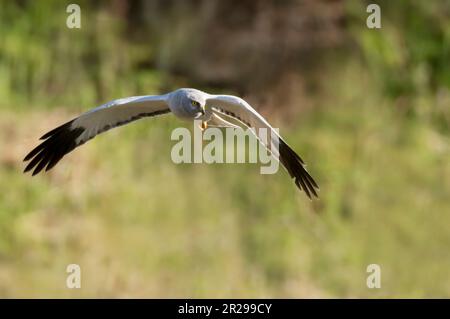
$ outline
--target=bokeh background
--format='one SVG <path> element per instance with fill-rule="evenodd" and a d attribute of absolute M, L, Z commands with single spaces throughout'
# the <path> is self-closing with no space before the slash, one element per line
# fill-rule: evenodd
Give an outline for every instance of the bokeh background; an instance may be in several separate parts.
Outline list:
<path fill-rule="evenodd" d="M 73 1 L 0 1 L 0 297 L 360 297 L 450 297 L 450 174 L 449 155 L 450 91 L 450 2 L 413 0 L 377 1 L 381 8 L 382 29 L 367 29 L 366 24 L 368 1 L 257 1 L 229 0 L 80 1 L 82 29 L 66 28 L 66 6 Z M 52 172 L 34 177 L 22 174 L 24 157 L 43 133 L 90 108 L 119 97 L 163 93 L 179 87 L 194 87 L 215 93 L 239 94 L 271 121 L 302 156 L 321 187 L 320 200 L 311 202 L 295 188 L 284 169 L 275 175 L 260 175 L 257 164 L 177 165 L 170 160 L 170 131 L 181 123 L 173 117 L 142 120 L 100 136 L 69 155 Z M 66 265 L 73 263 L 81 265 L 82 289 L 66 289 Z M 382 289 L 366 288 L 366 266 L 373 263 L 382 266 Z"/>

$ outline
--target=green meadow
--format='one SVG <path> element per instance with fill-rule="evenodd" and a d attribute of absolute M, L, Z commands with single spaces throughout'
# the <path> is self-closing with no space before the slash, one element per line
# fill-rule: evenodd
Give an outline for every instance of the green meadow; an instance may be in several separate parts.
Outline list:
<path fill-rule="evenodd" d="M 249 82 L 246 77 L 215 81 L 191 70 L 192 64 L 201 63 L 204 45 L 215 42 L 202 32 L 189 32 L 216 26 L 194 2 L 160 8 L 139 20 L 122 13 L 120 3 L 81 1 L 82 29 L 69 29 L 65 26 L 67 1 L 12 1 L 0 0 L 0 297 L 112 297 L 247 298 L 394 297 L 413 298 L 450 297 L 450 32 L 449 5 L 444 1 L 381 1 L 382 29 L 367 29 L 365 1 L 338 1 L 346 24 L 339 26 L 343 38 L 337 47 L 300 51 L 292 56 L 283 72 L 261 74 L 261 69 L 274 62 L 263 55 L 253 63 L 258 78 Z M 209 92 L 241 95 L 268 119 L 303 158 L 320 186 L 320 199 L 311 201 L 298 190 L 284 169 L 273 175 L 260 175 L 259 164 L 174 164 L 169 155 L 173 146 L 171 131 L 180 126 L 193 127 L 170 116 L 144 119 L 102 134 L 65 157 L 52 171 L 32 177 L 23 173 L 23 158 L 37 143 L 40 135 L 91 108 L 119 97 L 164 93 L 178 87 L 195 87 Z M 81 266 L 82 289 L 66 288 L 66 266 L 73 263 Z M 366 284 L 368 264 L 381 266 L 381 289 L 369 289 Z M 214 70 L 239 69 L 241 60 L 214 59 Z M 313 65 L 293 64 L 305 57 L 315 61 Z M 296 46 L 287 43 L 286 52 L 294 52 Z"/>

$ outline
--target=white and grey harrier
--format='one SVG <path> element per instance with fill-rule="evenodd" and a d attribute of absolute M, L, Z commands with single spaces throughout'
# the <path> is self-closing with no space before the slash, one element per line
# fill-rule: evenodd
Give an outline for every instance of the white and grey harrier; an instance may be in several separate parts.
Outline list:
<path fill-rule="evenodd" d="M 151 117 L 172 112 L 176 117 L 186 120 L 201 120 L 203 130 L 209 124 L 217 126 L 236 126 L 220 117 L 223 116 L 228 117 L 249 128 L 259 129 L 264 128 L 270 131 L 270 142 L 260 140 L 267 149 L 271 151 L 272 155 L 280 161 L 294 180 L 298 188 L 304 191 L 310 199 L 312 194 L 317 197 L 318 185 L 306 170 L 304 162 L 284 141 L 264 118 L 258 113 L 245 101 L 239 97 L 228 95 L 211 95 L 196 89 L 189 89 L 183 88 L 164 95 L 129 97 L 112 101 L 93 109 L 66 123 L 52 130 L 41 137 L 42 143 L 35 148 L 25 157 L 23 161 L 30 161 L 26 167 L 25 172 L 33 170 L 33 176 L 44 169 L 47 171 L 54 167 L 63 157 L 77 147 L 83 144 L 97 135 L 108 130 L 145 117 Z"/>

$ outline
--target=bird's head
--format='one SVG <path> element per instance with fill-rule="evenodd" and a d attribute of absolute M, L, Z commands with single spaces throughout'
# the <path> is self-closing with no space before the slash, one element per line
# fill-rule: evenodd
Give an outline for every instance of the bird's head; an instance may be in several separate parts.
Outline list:
<path fill-rule="evenodd" d="M 190 98 L 188 102 L 189 104 L 190 109 L 195 113 L 194 118 L 196 119 L 200 118 L 205 115 L 205 102 L 198 99 Z"/>
<path fill-rule="evenodd" d="M 206 103 L 207 94 L 201 91 L 194 89 L 184 89 L 179 89 L 173 92 L 169 101 L 169 104 L 173 113 L 181 118 L 190 119 L 200 119 L 205 117 L 206 111 L 205 107 Z"/>

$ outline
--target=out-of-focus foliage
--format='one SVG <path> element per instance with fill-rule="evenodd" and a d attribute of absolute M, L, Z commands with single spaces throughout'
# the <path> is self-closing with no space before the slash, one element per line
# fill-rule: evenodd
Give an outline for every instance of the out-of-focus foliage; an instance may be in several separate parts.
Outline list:
<path fill-rule="evenodd" d="M 435 1 L 431 2 L 399 0 L 401 1 L 383 1 L 379 2 L 382 8 L 382 29 L 379 33 L 357 27 L 364 22 L 364 17 L 357 14 L 366 7 L 363 1 L 348 6 L 358 22 L 351 29 L 355 35 L 364 57 L 364 63 L 373 75 L 384 92 L 409 116 L 423 117 L 433 121 L 438 127 L 448 133 L 450 120 L 450 108 L 448 107 L 450 82 L 450 2 L 444 1 Z M 415 107 L 414 100 L 422 101 L 419 106 Z"/>
<path fill-rule="evenodd" d="M 444 1 L 379 1 L 382 12 L 382 29 L 367 29 L 366 1 L 78 1 L 82 11 L 82 29 L 66 29 L 66 6 L 73 1 L 0 1 L 0 297 L 102 297 L 115 296 L 162 297 L 450 297 L 450 256 L 447 252 L 450 245 L 450 205 L 449 124 L 450 120 L 449 5 Z M 304 159 L 321 186 L 321 200 L 310 202 L 299 192 L 282 169 L 277 175 L 260 175 L 256 165 L 174 165 L 170 159 L 170 132 L 181 123 L 172 117 L 144 120 L 102 135 L 68 156 L 51 173 L 33 178 L 21 173 L 23 156 L 47 130 L 96 105 L 118 97 L 164 92 L 180 86 L 193 86 L 216 92 L 239 93 L 269 118 Z M 67 264 L 76 263 L 82 267 L 82 290 L 69 290 L 65 286 Z M 373 262 L 382 265 L 382 289 L 369 290 L 366 286 L 366 267 Z"/>

